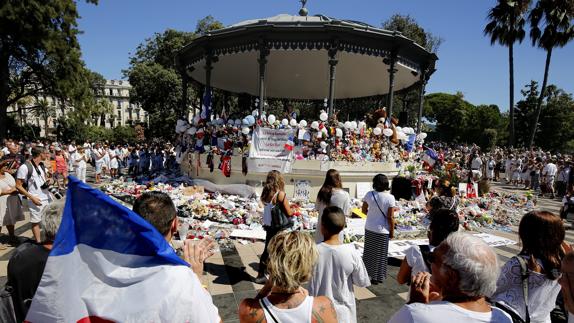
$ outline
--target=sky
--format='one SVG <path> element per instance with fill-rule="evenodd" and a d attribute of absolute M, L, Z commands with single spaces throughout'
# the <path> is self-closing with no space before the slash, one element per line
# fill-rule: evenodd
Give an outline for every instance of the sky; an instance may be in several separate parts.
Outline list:
<path fill-rule="evenodd" d="M 494 0 L 308 0 L 307 6 L 310 15 L 321 14 L 325 16 L 362 21 L 378 27 L 393 14 L 411 15 L 421 26 L 444 40 L 438 51 L 437 71 L 433 74 L 427 87 L 427 93 L 440 92 L 453 93 L 462 92 L 466 100 L 474 104 L 496 104 L 505 112 L 508 108 L 508 49 L 497 45 L 491 47 L 489 39 L 482 34 L 488 10 L 495 4 Z M 136 47 L 146 39 L 169 28 L 185 31 L 194 31 L 198 20 L 210 14 L 226 26 L 250 19 L 270 17 L 282 13 L 297 14 L 301 3 L 296 0 L 211 0 L 207 1 L 187 0 L 99 0 L 97 7 L 80 0 L 78 6 L 80 16 L 79 29 L 84 32 L 79 37 L 84 59 L 88 67 L 109 79 L 123 79 L 122 71 L 128 67 L 129 57 Z M 515 47 L 515 97 L 517 102 L 521 97 L 520 91 L 531 79 L 542 83 L 546 54 L 544 50 L 532 46 L 527 37 L 522 44 Z M 548 84 L 554 84 L 570 93 L 574 93 L 574 41 L 565 47 L 553 50 Z"/>

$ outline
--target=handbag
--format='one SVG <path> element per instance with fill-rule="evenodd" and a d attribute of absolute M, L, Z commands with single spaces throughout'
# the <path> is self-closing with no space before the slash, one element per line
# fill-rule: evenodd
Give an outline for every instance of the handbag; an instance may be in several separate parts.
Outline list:
<path fill-rule="evenodd" d="M 284 211 L 283 206 L 284 198 L 281 202 L 277 201 L 276 202 L 271 210 L 271 221 L 270 228 L 276 230 L 281 230 L 287 228 L 291 226 L 291 223 L 288 216 L 286 215 Z"/>

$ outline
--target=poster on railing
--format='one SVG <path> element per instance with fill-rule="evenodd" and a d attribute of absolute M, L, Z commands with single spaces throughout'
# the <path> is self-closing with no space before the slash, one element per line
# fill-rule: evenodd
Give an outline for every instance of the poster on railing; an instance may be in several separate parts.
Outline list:
<path fill-rule="evenodd" d="M 260 172 L 264 173 L 272 170 L 276 170 L 285 173 L 290 173 L 293 160 L 294 129 L 277 129 L 257 127 L 253 133 L 250 149 L 248 165 L 250 172 Z"/>

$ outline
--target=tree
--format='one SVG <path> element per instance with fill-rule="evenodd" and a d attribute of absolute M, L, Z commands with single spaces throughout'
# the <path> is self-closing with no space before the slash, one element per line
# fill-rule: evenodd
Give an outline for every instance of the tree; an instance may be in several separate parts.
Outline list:
<path fill-rule="evenodd" d="M 536 108 L 536 104 L 539 94 L 537 81 L 532 80 L 529 84 L 527 84 L 521 92 L 523 99 L 517 102 L 515 115 L 516 119 L 515 123 L 516 125 L 516 134 L 515 138 L 517 146 L 522 147 L 527 146 L 530 134 L 530 129 L 533 121 Z"/>
<path fill-rule="evenodd" d="M 196 26 L 195 34 L 200 36 L 208 33 L 211 31 L 220 29 L 224 28 L 224 25 L 220 22 L 214 19 L 214 17 L 210 15 L 209 15 L 199 21 L 198 22 Z"/>
<path fill-rule="evenodd" d="M 151 38 L 147 39 L 137 47 L 135 53 L 130 59 L 130 67 L 123 72 L 132 86 L 130 93 L 130 101 L 141 105 L 143 109 L 149 113 L 149 128 L 145 133 L 151 137 L 172 138 L 175 126 L 182 102 L 182 80 L 180 74 L 176 69 L 174 58 L 176 52 L 189 43 L 199 35 L 204 34 L 212 30 L 223 28 L 222 24 L 209 15 L 198 22 L 196 32 L 185 32 L 169 29 L 161 33 L 157 33 Z M 193 102 L 194 91 L 188 91 L 188 102 Z"/>
<path fill-rule="evenodd" d="M 409 15 L 394 14 L 389 19 L 382 23 L 382 27 L 387 30 L 401 32 L 406 37 L 414 41 L 429 51 L 429 52 L 436 53 L 443 41 L 443 39 L 425 30 L 418 24 L 414 18 Z"/>
<path fill-rule="evenodd" d="M 470 109 L 472 105 L 463 99 L 463 95 L 460 93 L 455 94 L 439 93 L 434 93 L 425 96 L 424 104 L 425 106 L 424 116 L 431 122 L 436 122 L 436 129 L 437 139 L 452 142 L 461 141 L 465 141 L 467 124 L 469 119 Z"/>
<path fill-rule="evenodd" d="M 24 1 L 2 1 L 0 7 L 0 138 L 6 136 L 7 108 L 23 98 L 40 94 L 48 94 L 60 97 L 70 97 L 83 91 L 77 88 L 83 84 L 82 80 L 85 68 L 80 56 L 80 48 L 77 38 L 79 31 L 77 27 L 78 14 L 75 2 L 71 0 L 55 0 L 51 1 L 33 0 Z M 87 2 L 97 4 L 97 0 L 86 0 Z"/>
<path fill-rule="evenodd" d="M 425 30 L 417 22 L 414 18 L 409 15 L 395 14 L 381 24 L 383 29 L 400 32 L 406 37 L 423 47 L 428 51 L 436 54 L 443 41 L 443 39 Z M 407 113 L 407 115 L 418 115 L 418 105 L 420 94 L 420 88 L 415 87 L 409 90 L 402 91 L 395 96 L 393 102 L 393 106 L 398 107 L 402 107 L 402 111 Z M 414 118 L 410 118 L 409 124 L 415 125 Z"/>
<path fill-rule="evenodd" d="M 521 43 L 525 36 L 525 14 L 530 4 L 530 0 L 498 0 L 497 5 L 490 10 L 488 16 L 489 21 L 484 30 L 485 35 L 490 35 L 491 45 L 498 43 L 503 46 L 508 47 L 509 53 L 509 109 L 510 113 L 509 146 L 513 146 L 515 142 L 514 107 L 514 60 L 513 49 L 516 42 Z"/>
<path fill-rule="evenodd" d="M 529 17 L 531 26 L 530 37 L 533 44 L 547 51 L 545 68 L 541 91 L 537 101 L 535 117 L 529 142 L 530 148 L 534 143 L 537 129 L 542 107 L 543 100 L 546 94 L 546 90 L 551 59 L 552 52 L 554 48 L 564 47 L 570 41 L 574 38 L 574 26 L 572 23 L 574 19 L 574 1 L 570 0 L 539 0 L 530 13 Z"/>

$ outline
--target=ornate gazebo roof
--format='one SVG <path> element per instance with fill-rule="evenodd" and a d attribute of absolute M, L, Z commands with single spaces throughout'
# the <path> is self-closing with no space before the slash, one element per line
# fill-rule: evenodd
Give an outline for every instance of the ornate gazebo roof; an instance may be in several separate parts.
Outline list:
<path fill-rule="evenodd" d="M 334 99 L 353 98 L 387 94 L 389 90 L 390 61 L 394 59 L 394 92 L 409 87 L 420 81 L 423 70 L 427 78 L 434 70 L 437 56 L 399 33 L 376 28 L 364 23 L 347 20 L 340 20 L 320 15 L 312 16 L 297 16 L 282 14 L 273 17 L 244 21 L 199 37 L 178 52 L 175 63 L 194 81 L 202 84 L 206 83 L 206 63 L 212 66 L 209 83 L 212 87 L 235 93 L 247 93 L 255 96 L 260 95 L 260 58 L 264 58 L 265 70 L 264 93 L 266 98 L 321 99 L 328 97 L 330 81 L 330 62 L 336 64 L 336 80 L 334 84 Z"/>

